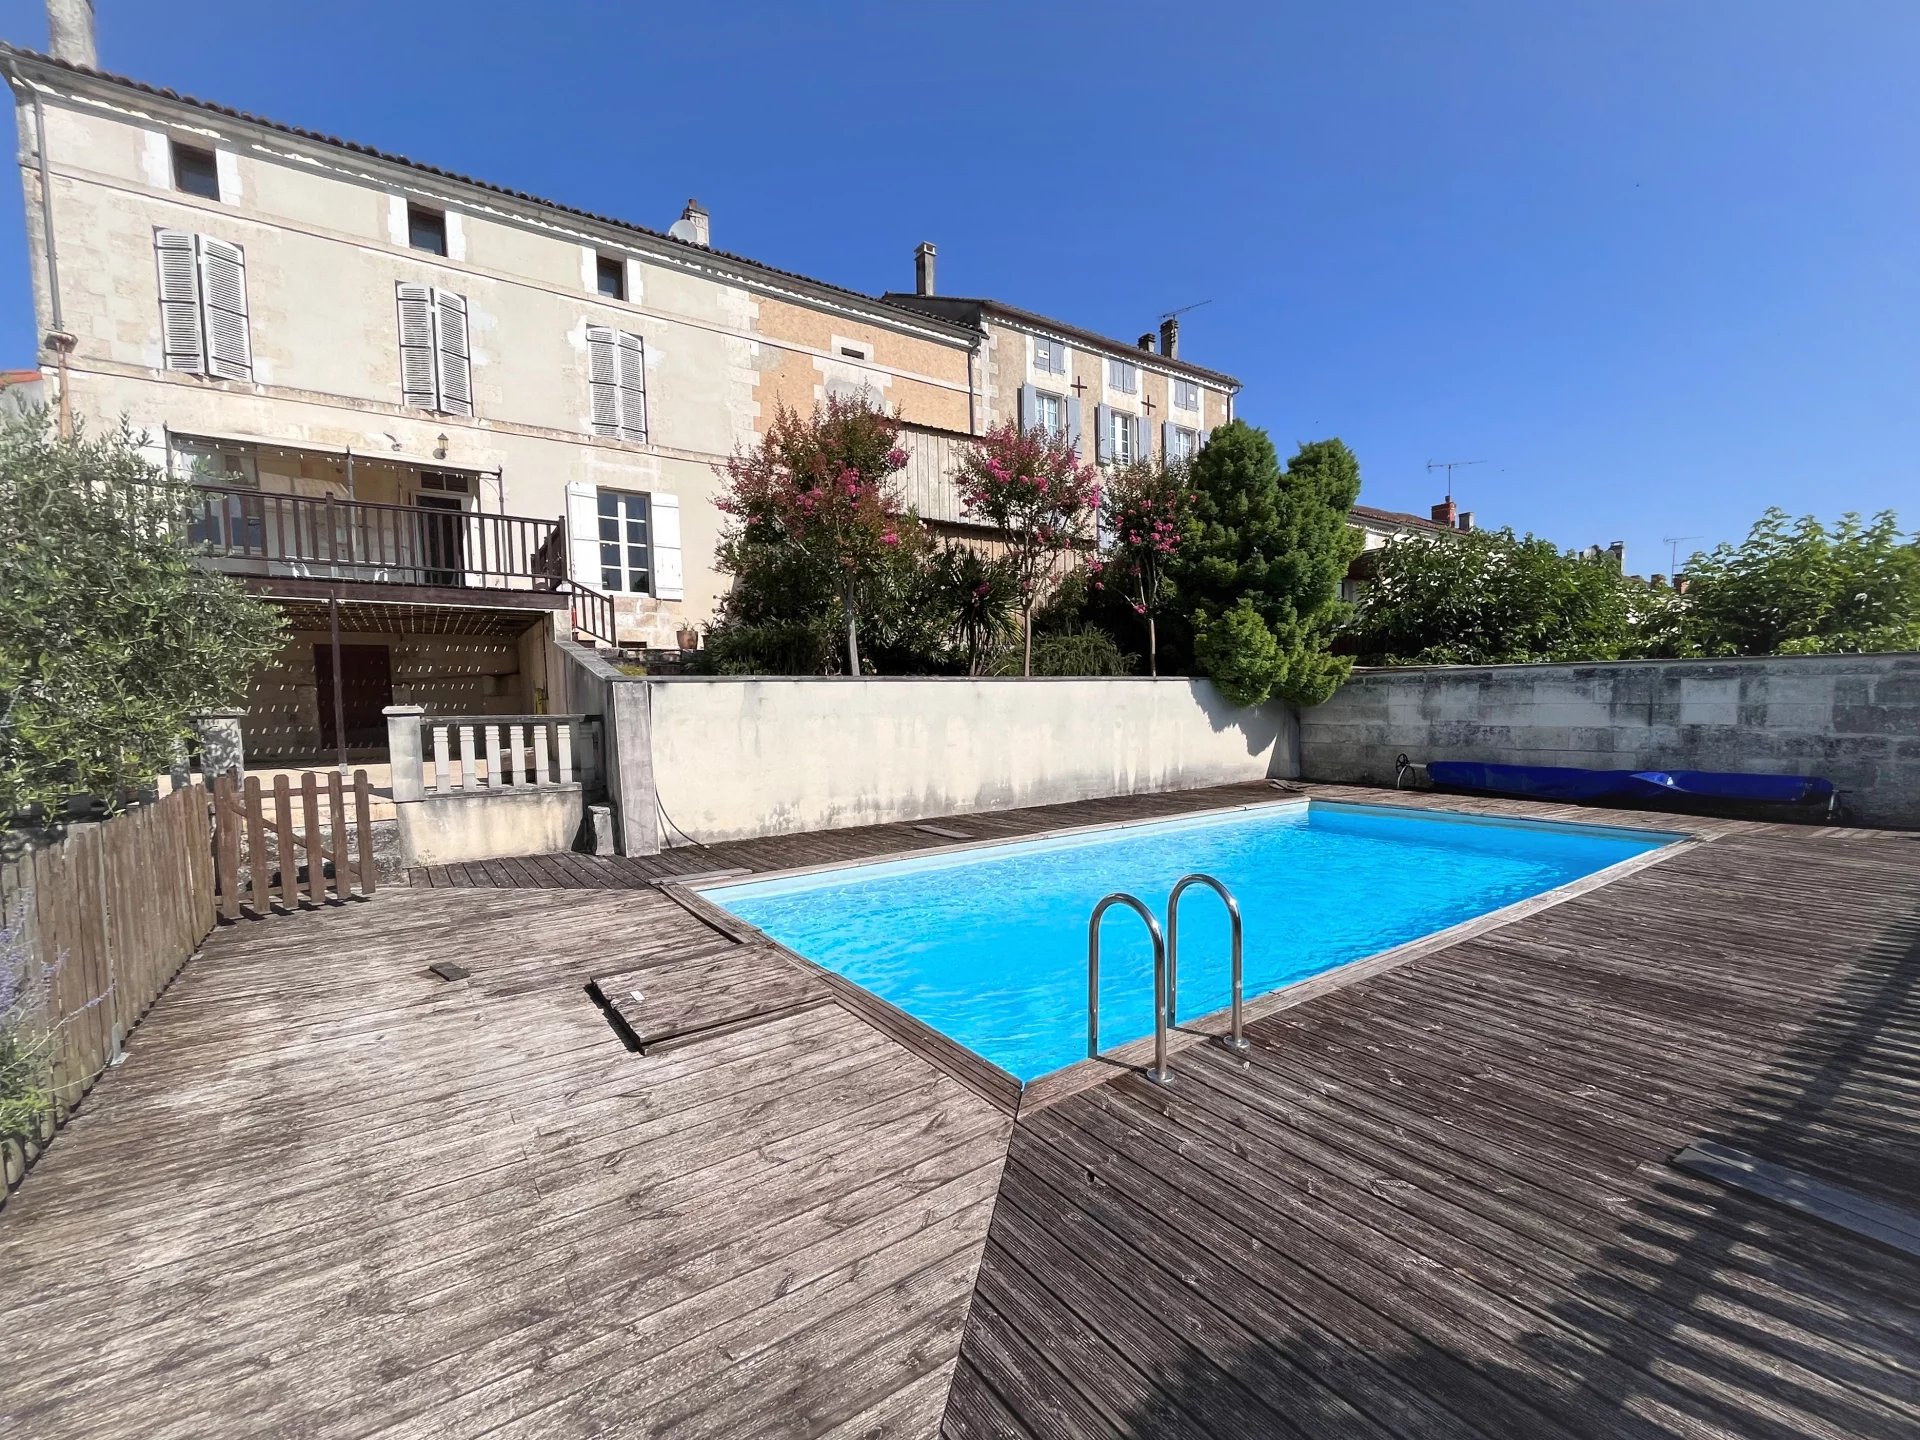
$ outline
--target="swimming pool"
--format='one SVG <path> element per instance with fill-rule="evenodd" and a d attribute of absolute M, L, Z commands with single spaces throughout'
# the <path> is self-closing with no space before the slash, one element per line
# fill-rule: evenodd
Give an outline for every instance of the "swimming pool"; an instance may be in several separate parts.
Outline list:
<path fill-rule="evenodd" d="M 1025 1082 L 1085 1058 L 1087 1015 L 1087 924 L 1092 907 L 1110 891 L 1131 891 L 1162 918 L 1172 884 L 1195 870 L 1216 876 L 1234 892 L 1243 912 L 1248 999 L 1553 889 L 1681 838 L 1619 829 L 1502 820 L 1317 801 L 1263 806 L 830 869 L 801 875 L 700 887 L 703 896 L 808 959 L 861 985 Z M 1152 948 L 1139 917 L 1116 907 L 1102 925 L 1101 1044 L 1103 1051 L 1153 1032 Z M 1218 897 L 1196 887 L 1181 902 L 1178 1018 L 1188 1022 L 1229 1004 L 1229 927 Z"/>

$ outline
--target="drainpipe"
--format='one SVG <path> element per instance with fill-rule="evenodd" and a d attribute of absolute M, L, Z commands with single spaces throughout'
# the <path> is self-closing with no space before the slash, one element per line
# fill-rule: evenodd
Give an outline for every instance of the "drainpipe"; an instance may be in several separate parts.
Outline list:
<path fill-rule="evenodd" d="M 42 96 L 36 88 L 33 102 L 44 244 L 47 272 L 51 329 L 45 339 L 56 358 L 58 399 L 57 422 L 58 434 L 63 439 L 70 438 L 72 431 L 68 359 L 78 339 L 64 328 L 53 214 L 45 116 Z"/>

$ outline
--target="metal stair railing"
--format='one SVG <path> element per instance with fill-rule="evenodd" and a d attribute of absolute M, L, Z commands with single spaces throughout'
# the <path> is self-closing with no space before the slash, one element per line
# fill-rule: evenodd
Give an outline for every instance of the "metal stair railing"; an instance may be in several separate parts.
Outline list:
<path fill-rule="evenodd" d="M 1167 1067 L 1168 951 L 1160 924 L 1149 908 L 1135 896 L 1122 892 L 1106 895 L 1095 907 L 1089 921 L 1088 984 L 1089 998 L 1088 1035 L 1088 1058 L 1098 1058 L 1100 925 L 1105 913 L 1116 904 L 1125 905 L 1139 915 L 1146 925 L 1154 947 L 1155 979 L 1155 1059 L 1149 1078 L 1162 1085 L 1171 1083 L 1172 1076 Z"/>
<path fill-rule="evenodd" d="M 1243 924 L 1240 909 L 1231 891 L 1215 877 L 1201 873 L 1191 873 L 1177 882 L 1169 895 L 1166 928 L 1167 943 L 1166 1025 L 1177 1025 L 1178 946 L 1178 906 L 1183 893 L 1194 885 L 1208 886 L 1221 898 L 1228 912 L 1231 928 L 1231 1009 L 1230 1032 L 1225 1042 L 1228 1048 L 1237 1052 L 1249 1048 L 1243 1032 Z"/>

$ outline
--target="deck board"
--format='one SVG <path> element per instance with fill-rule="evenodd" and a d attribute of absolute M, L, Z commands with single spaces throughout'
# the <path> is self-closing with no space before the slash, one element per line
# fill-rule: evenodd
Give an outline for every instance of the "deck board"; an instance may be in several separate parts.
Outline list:
<path fill-rule="evenodd" d="M 1604 886 L 1253 1020 L 1244 1058 L 1203 1040 L 1176 1050 L 1168 1089 L 1124 1068 L 1033 1096 L 863 991 L 802 968 L 760 972 L 764 943 L 670 886 L 674 876 L 781 868 L 926 850 L 953 842 L 905 824 L 680 849 L 655 857 L 529 857 L 423 870 L 374 901 L 220 930 L 152 1012 L 133 1045 L 0 1215 L 0 1417 L 34 1437 L 309 1436 L 1325 1436 L 1524 1440 L 1691 1436 L 1884 1440 L 1920 1433 L 1920 1260 L 1671 1163 L 1700 1140 L 1896 1205 L 1920 1190 L 1920 836 L 1307 786 L 1332 797 L 1692 832 L 1709 839 Z M 934 819 L 983 840 L 1293 797 L 1260 785 Z M 594 978 L 611 999 L 670 980 L 685 1045 L 633 1055 L 586 992 Z M 473 972 L 454 984 L 425 973 L 443 959 Z"/>

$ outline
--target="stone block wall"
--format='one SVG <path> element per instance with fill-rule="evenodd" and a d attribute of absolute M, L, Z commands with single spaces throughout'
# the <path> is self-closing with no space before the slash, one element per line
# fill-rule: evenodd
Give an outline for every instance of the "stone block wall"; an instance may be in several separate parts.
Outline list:
<path fill-rule="evenodd" d="M 1313 780 L 1393 783 L 1395 756 L 1404 752 L 1414 761 L 1455 760 L 1610 769 L 1693 769 L 1825 776 L 1840 788 L 1849 811 L 1865 824 L 1920 826 L 1920 654 L 1896 654 L 1477 667 L 1413 667 L 1359 671 L 1329 702 L 1301 714 L 1301 773 Z"/>

